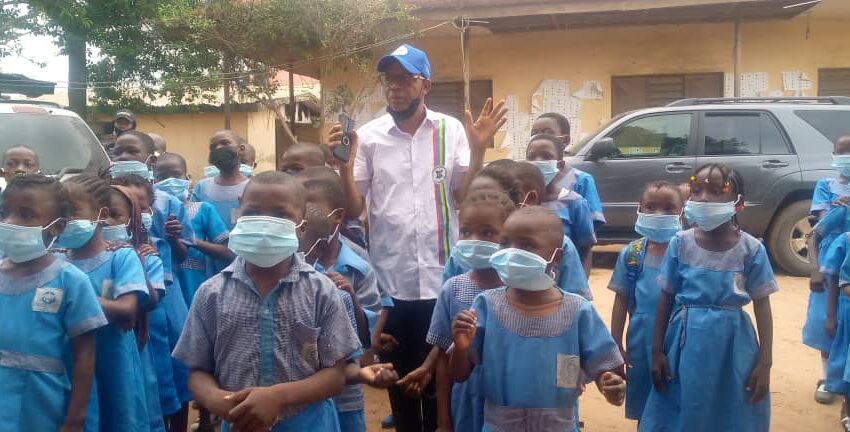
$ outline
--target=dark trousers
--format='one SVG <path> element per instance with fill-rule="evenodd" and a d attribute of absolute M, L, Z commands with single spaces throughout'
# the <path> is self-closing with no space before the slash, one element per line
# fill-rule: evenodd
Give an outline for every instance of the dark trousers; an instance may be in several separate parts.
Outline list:
<path fill-rule="evenodd" d="M 410 301 L 393 299 L 395 305 L 389 312 L 384 332 L 391 335 L 398 341 L 399 345 L 393 352 L 380 354 L 382 361 L 393 363 L 395 369 L 401 377 L 419 367 L 427 356 L 431 348 L 425 341 L 436 300 L 422 300 Z M 435 381 L 433 377 L 420 398 L 409 398 L 400 388 L 392 387 L 388 390 L 396 432 L 433 432 L 436 428 L 437 417 L 436 406 Z"/>

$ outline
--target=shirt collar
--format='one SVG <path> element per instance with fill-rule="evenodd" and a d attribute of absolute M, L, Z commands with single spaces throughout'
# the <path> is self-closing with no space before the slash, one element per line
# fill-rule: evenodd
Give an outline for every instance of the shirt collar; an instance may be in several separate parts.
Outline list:
<path fill-rule="evenodd" d="M 339 237 L 337 241 L 340 241 L 340 249 L 335 263 L 333 267 L 335 271 L 342 273 L 347 268 L 360 273 L 364 277 L 367 273 L 370 265 L 362 258 L 358 255 Z"/>
<path fill-rule="evenodd" d="M 280 281 L 282 283 L 297 283 L 301 278 L 302 273 L 308 273 L 315 272 L 315 269 L 306 262 L 302 253 L 297 253 L 292 256 L 292 260 L 290 270 Z M 232 264 L 225 268 L 222 272 L 227 274 L 231 278 L 239 281 L 251 288 L 254 289 L 254 283 L 247 274 L 245 267 L 246 261 L 241 257 L 237 257 Z"/>

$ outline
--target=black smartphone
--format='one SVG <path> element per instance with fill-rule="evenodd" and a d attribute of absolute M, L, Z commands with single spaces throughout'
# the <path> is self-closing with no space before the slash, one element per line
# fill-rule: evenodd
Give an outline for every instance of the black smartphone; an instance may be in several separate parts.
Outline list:
<path fill-rule="evenodd" d="M 334 157 L 344 163 L 348 163 L 351 151 L 351 135 L 355 126 L 355 122 L 344 112 L 339 115 L 339 121 L 342 126 L 343 132 L 343 136 L 341 140 L 341 144 L 334 149 L 333 153 Z"/>

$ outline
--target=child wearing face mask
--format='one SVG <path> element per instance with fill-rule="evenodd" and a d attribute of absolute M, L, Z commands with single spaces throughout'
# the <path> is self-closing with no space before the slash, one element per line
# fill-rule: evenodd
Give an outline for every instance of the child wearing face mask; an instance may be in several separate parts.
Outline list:
<path fill-rule="evenodd" d="M 149 431 L 151 426 L 144 372 L 139 347 L 146 335 L 140 334 L 141 339 L 137 339 L 137 333 L 133 331 L 144 314 L 144 309 L 150 298 L 149 290 L 143 265 L 134 249 L 127 246 L 108 251 L 107 244 L 114 232 L 122 231 L 126 234 L 129 227 L 140 225 L 140 215 L 117 214 L 112 211 L 112 194 L 118 194 L 107 181 L 93 176 L 81 175 L 68 180 L 65 184 L 72 207 L 71 217 L 77 229 L 63 234 L 57 244 L 68 249 L 65 260 L 87 273 L 109 324 L 97 332 L 95 377 L 100 430 Z"/>
<path fill-rule="evenodd" d="M 214 133 L 210 140 L 210 150 L 224 146 L 234 147 L 237 151 L 240 164 L 238 170 L 244 177 L 251 177 L 256 164 L 256 151 L 254 147 L 233 131 L 229 130 L 219 130 Z M 221 169 L 211 161 L 211 165 L 204 167 L 204 178 L 213 178 L 221 175 Z"/>
<path fill-rule="evenodd" d="M 0 309 L 5 319 L 0 331 L 0 349 L 4 354 L 0 362 L 0 390 L 3 394 L 4 430 L 19 431 L 97 430 L 97 410 L 87 412 L 93 388 L 96 333 L 108 324 L 87 276 L 80 270 L 48 253 L 48 246 L 56 241 L 70 217 L 76 231 L 94 231 L 98 212 L 87 208 L 84 216 L 71 209 L 69 195 L 58 181 L 39 175 L 21 175 L 13 178 L 3 192 L 3 213 L 0 225 L 0 249 L 6 257 L 0 264 Z M 15 359 L 37 358 L 38 362 L 19 364 Z"/>
<path fill-rule="evenodd" d="M 452 320 L 462 311 L 470 308 L 475 297 L 485 290 L 499 287 L 503 285 L 496 271 L 490 266 L 489 259 L 499 248 L 502 225 L 516 207 L 507 195 L 497 190 L 469 191 L 459 210 L 459 240 L 452 249 L 452 257 L 469 272 L 451 278 L 445 282 L 436 303 L 426 341 L 439 351 L 436 372 L 438 427 L 445 430 L 468 431 L 480 431 L 483 425 L 484 406 L 480 390 L 478 369 L 474 370 L 469 379 L 464 382 L 453 384 L 448 365 L 448 351 L 453 341 L 451 326 Z"/>
<path fill-rule="evenodd" d="M 597 228 L 605 223 L 602 202 L 598 193 L 595 181 L 592 175 L 568 165 L 564 164 L 560 168 L 552 183 L 559 188 L 574 191 L 586 199 L 591 211 L 595 227 Z M 542 134 L 554 136 L 559 140 L 561 148 L 567 149 L 571 141 L 569 120 L 561 114 L 551 112 L 542 114 L 533 122 L 531 136 Z M 562 156 L 559 160 L 564 160 Z"/>
<path fill-rule="evenodd" d="M 337 287 L 350 321 L 363 346 L 370 346 L 370 331 L 374 331 L 377 313 L 361 307 L 361 297 L 369 298 L 378 292 L 375 278 L 368 263 L 355 253 L 339 239 L 339 226 L 342 222 L 345 202 L 340 181 L 329 176 L 337 176 L 331 169 L 329 173 L 312 172 L 308 168 L 301 179 L 307 192 L 305 229 L 300 239 L 300 250 L 304 252 L 307 263 L 312 262 L 315 269 L 329 277 Z M 390 364 L 374 364 L 361 369 L 359 362 L 370 362 L 361 349 L 352 354 L 346 369 L 346 388 L 334 400 L 342 432 L 366 432 L 363 391 L 360 384 L 367 384 L 377 388 L 386 388 L 399 379 Z"/>
<path fill-rule="evenodd" d="M 806 319 L 803 329 L 803 344 L 820 351 L 823 365 L 823 379 L 818 381 L 815 393 L 815 400 L 820 403 L 829 404 L 834 400 L 834 396 L 827 388 L 829 359 L 833 343 L 834 329 L 827 331 L 827 321 L 833 320 L 829 327 L 834 327 L 835 313 L 839 303 L 837 289 L 832 293 L 826 289 L 831 285 L 837 287 L 837 274 L 826 275 L 820 271 L 826 258 L 832 242 L 850 229 L 847 205 L 850 200 L 850 147 L 850 136 L 842 136 L 835 142 L 833 152 L 833 165 L 838 172 L 838 177 L 821 179 L 817 182 L 812 200 L 811 213 L 811 220 L 816 221 L 809 243 L 809 249 L 818 252 L 809 254 L 812 270 L 810 285 L 810 294 Z M 827 265 L 835 270 L 837 264 Z"/>
<path fill-rule="evenodd" d="M 741 175 L 722 164 L 707 164 L 697 169 L 691 180 L 691 195 L 685 206 L 685 217 L 697 227 L 679 233 L 671 240 L 661 264 L 658 280 L 661 292 L 657 307 L 652 347 L 652 376 L 654 387 L 647 401 L 639 426 L 640 431 L 692 430 L 717 431 L 721 430 L 768 431 L 770 421 L 769 379 L 772 362 L 772 318 L 769 295 L 779 290 L 764 247 L 756 238 L 740 230 L 734 216 L 743 209 L 744 187 Z M 750 302 L 754 303 L 758 337 L 749 316 L 742 308 Z"/>
<path fill-rule="evenodd" d="M 618 347 L 591 303 L 581 297 L 559 290 L 552 275 L 562 255 L 563 228 L 557 216 L 549 210 L 541 207 L 527 207 L 516 210 L 505 222 L 501 231 L 501 249 L 490 257 L 489 262 L 507 287 L 486 290 L 474 299 L 472 308 L 459 312 L 452 325 L 454 348 L 450 355 L 450 368 L 453 378 L 459 382 L 467 380 L 475 369 L 479 369 L 480 390 L 484 400 L 483 431 L 522 431 L 579 430 L 574 411 L 581 386 L 586 376 L 593 379 L 607 400 L 614 405 L 622 405 L 625 389 L 623 362 Z"/>
<path fill-rule="evenodd" d="M 347 363 L 360 346 L 336 287 L 328 278 L 320 274 L 298 253 L 299 243 L 298 236 L 303 233 L 307 192 L 297 179 L 281 172 L 263 172 L 252 177 L 242 195 L 239 219 L 230 234 L 229 247 L 238 257 L 230 266 L 203 284 L 197 292 L 183 333 L 173 355 L 191 368 L 190 387 L 198 403 L 225 420 L 221 430 L 271 430 L 276 432 L 302 430 L 339 431 L 337 412 L 329 398 L 343 390 Z"/>
<path fill-rule="evenodd" d="M 642 191 L 635 230 L 643 237 L 626 246 L 619 255 L 608 287 L 616 293 L 611 320 L 611 332 L 620 349 L 627 364 L 626 418 L 640 420 L 646 400 L 652 388 L 651 371 L 651 356 L 652 336 L 655 320 L 655 309 L 660 292 L 657 282 L 660 263 L 670 241 L 681 228 L 680 220 L 684 203 L 678 187 L 671 183 L 660 181 L 648 184 Z M 628 329 L 625 346 L 623 342 L 624 326 L 628 316 Z"/>
<path fill-rule="evenodd" d="M 214 207 L 229 230 L 233 228 L 239 215 L 239 196 L 242 195 L 249 178 L 240 171 L 240 149 L 244 149 L 244 140 L 232 131 L 218 131 L 210 139 L 209 163 L 218 170 L 216 174 L 211 176 L 205 173 L 205 178 L 198 182 L 192 191 L 190 200 L 197 202 L 208 202 Z"/>
<path fill-rule="evenodd" d="M 824 275 L 827 287 L 826 292 L 827 298 L 825 328 L 826 333 L 833 341 L 829 351 L 826 368 L 826 376 L 823 389 L 831 396 L 842 395 L 843 399 L 840 414 L 840 423 L 845 430 L 850 430 L 850 417 L 847 412 L 850 395 L 850 374 L 848 364 L 848 347 L 850 347 L 850 289 L 848 285 L 850 281 L 850 233 L 845 232 L 831 242 L 826 252 L 820 261 L 820 271 Z"/>
<path fill-rule="evenodd" d="M 590 274 L 592 255 L 592 248 L 596 241 L 592 216 L 587 200 L 574 191 L 560 187 L 555 179 L 564 171 L 565 162 L 563 161 L 564 151 L 561 140 L 557 137 L 552 135 L 534 135 L 529 141 L 526 152 L 527 161 L 539 169 L 543 176 L 544 182 L 544 194 L 540 196 L 541 205 L 554 211 L 563 222 L 566 236 L 571 239 L 578 249 L 586 274 Z"/>
<path fill-rule="evenodd" d="M 173 153 L 164 153 L 158 158 L 154 171 L 155 183 L 153 188 L 167 193 L 183 202 L 190 217 L 195 238 L 194 243 L 189 247 L 187 259 L 182 263 L 177 274 L 186 304 L 191 305 L 195 292 L 202 283 L 214 275 L 214 261 L 231 262 L 234 254 L 227 248 L 228 229 L 213 206 L 206 202 L 194 202 L 188 200 L 190 181 L 188 177 L 186 161 L 181 155 Z"/>

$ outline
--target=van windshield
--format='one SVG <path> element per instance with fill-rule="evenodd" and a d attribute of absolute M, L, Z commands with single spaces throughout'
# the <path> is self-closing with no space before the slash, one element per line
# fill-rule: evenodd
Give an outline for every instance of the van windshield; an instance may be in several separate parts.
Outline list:
<path fill-rule="evenodd" d="M 84 122 L 80 118 L 36 113 L 1 113 L 0 118 L 0 154 L 4 153 L 8 148 L 19 145 L 24 145 L 34 150 L 38 155 L 42 173 L 50 175 L 59 173 L 62 169 L 75 170 L 95 170 L 110 165 L 101 145 Z"/>

